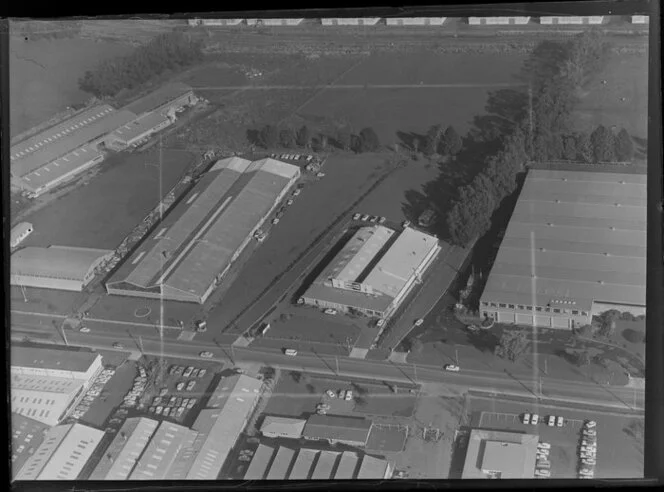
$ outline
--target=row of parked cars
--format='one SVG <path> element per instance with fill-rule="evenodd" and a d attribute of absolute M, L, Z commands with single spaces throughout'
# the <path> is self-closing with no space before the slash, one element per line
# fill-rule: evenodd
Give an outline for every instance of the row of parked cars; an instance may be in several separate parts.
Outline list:
<path fill-rule="evenodd" d="M 274 225 L 278 224 L 280 220 L 286 212 L 286 207 L 292 205 L 294 202 L 295 197 L 301 194 L 301 191 L 304 186 L 304 183 L 299 183 L 296 188 L 288 198 L 285 205 L 280 208 L 275 215 L 271 222 Z"/>
<path fill-rule="evenodd" d="M 386 220 L 386 218 L 381 216 L 376 216 L 367 214 L 355 213 L 352 220 L 361 221 L 375 223 L 383 224 Z"/>
<path fill-rule="evenodd" d="M 136 406 L 138 401 L 142 395 L 145 390 L 147 383 L 147 374 L 144 368 L 139 365 L 139 376 L 134 379 L 134 383 L 132 388 L 124 398 L 124 403 L 120 406 L 123 408 L 132 408 Z"/>
<path fill-rule="evenodd" d="M 565 419 L 561 416 L 557 416 L 551 415 L 544 419 L 540 419 L 540 416 L 537 414 L 524 413 L 522 416 L 522 423 L 528 425 L 535 425 L 545 422 L 548 426 L 553 427 L 563 427 L 565 424 Z"/>
<path fill-rule="evenodd" d="M 81 418 L 89 409 L 94 400 L 100 395 L 106 383 L 112 378 L 115 373 L 115 369 L 103 369 L 94 381 L 79 404 L 75 408 L 71 415 L 72 419 L 77 420 Z"/>
<path fill-rule="evenodd" d="M 208 370 L 204 368 L 197 368 L 193 366 L 188 366 L 188 367 L 176 365 L 172 365 L 169 369 L 169 375 L 180 377 L 189 378 L 189 377 L 196 378 L 196 377 L 201 378 L 205 376 Z"/>
<path fill-rule="evenodd" d="M 279 159 L 297 161 L 302 160 L 308 162 L 314 159 L 312 155 L 292 154 L 274 154 L 274 153 L 270 155 L 272 158 Z"/>
<path fill-rule="evenodd" d="M 597 441 L 596 422 L 591 420 L 585 422 L 583 428 L 579 448 L 579 460 L 580 460 L 578 472 L 579 474 L 579 478 L 590 479 L 594 478 L 594 472 L 596 464 Z"/>
<path fill-rule="evenodd" d="M 537 446 L 536 463 L 535 472 L 535 476 L 539 478 L 549 478 L 551 474 L 551 463 L 549 459 L 549 455 L 551 447 L 550 443 L 540 442 Z"/>
<path fill-rule="evenodd" d="M 167 400 L 166 400 L 160 396 L 156 396 L 153 400 L 152 404 L 147 411 L 156 415 L 163 415 L 164 417 L 181 418 L 185 411 L 190 410 L 195 406 L 198 400 L 197 398 L 187 398 L 172 396 Z"/>

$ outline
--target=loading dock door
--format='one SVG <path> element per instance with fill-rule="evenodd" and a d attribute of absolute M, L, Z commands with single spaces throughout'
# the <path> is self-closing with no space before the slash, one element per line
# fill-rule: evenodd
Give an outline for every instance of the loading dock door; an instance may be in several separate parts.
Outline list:
<path fill-rule="evenodd" d="M 533 324 L 533 317 L 534 316 L 525 314 L 517 313 L 516 316 L 516 323 L 522 325 L 527 325 L 532 326 Z"/>
<path fill-rule="evenodd" d="M 515 321 L 515 315 L 514 313 L 504 312 L 498 312 L 498 316 L 497 320 L 498 322 L 509 323 L 514 323 Z"/>
<path fill-rule="evenodd" d="M 550 316 L 542 315 L 536 315 L 535 320 L 536 326 L 543 327 L 551 327 L 551 318 Z"/>

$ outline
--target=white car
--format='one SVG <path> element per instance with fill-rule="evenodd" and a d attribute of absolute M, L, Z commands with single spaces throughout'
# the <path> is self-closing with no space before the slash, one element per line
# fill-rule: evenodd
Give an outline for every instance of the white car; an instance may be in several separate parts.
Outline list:
<path fill-rule="evenodd" d="M 179 382 L 176 386 L 176 391 L 182 391 L 184 389 L 185 385 L 185 383 L 183 382 Z"/>
<path fill-rule="evenodd" d="M 336 398 L 336 393 L 331 390 L 327 390 L 326 393 L 327 396 L 331 398 Z"/>
<path fill-rule="evenodd" d="M 288 199 L 286 203 L 288 205 L 292 205 L 294 202 L 294 200 L 292 199 Z"/>
<path fill-rule="evenodd" d="M 557 427 L 563 427 L 564 425 L 564 419 L 562 416 L 558 416 L 556 420 L 556 423 Z"/>
<path fill-rule="evenodd" d="M 319 172 L 315 175 L 320 178 L 325 177 L 325 173 L 321 172 Z"/>
<path fill-rule="evenodd" d="M 384 224 L 386 222 L 386 218 L 384 217 L 380 217 L 378 221 L 380 224 Z"/>
<path fill-rule="evenodd" d="M 293 193 L 293 196 L 297 196 L 300 195 L 301 191 L 300 189 L 295 189 Z"/>
<path fill-rule="evenodd" d="M 459 372 L 460 370 L 459 366 L 452 364 L 446 364 L 444 367 L 445 371 L 454 372 Z"/>
<path fill-rule="evenodd" d="M 359 213 L 355 213 L 353 216 L 353 220 L 359 220 L 361 218 L 361 214 Z"/>
<path fill-rule="evenodd" d="M 80 329 L 80 332 L 85 333 L 90 333 L 91 330 L 87 327 L 86 328 L 85 326 Z"/>
<path fill-rule="evenodd" d="M 531 417 L 530 413 L 524 413 L 522 417 L 522 423 L 525 424 L 530 424 L 530 421 Z"/>
<path fill-rule="evenodd" d="M 596 464 L 596 460 L 593 458 L 585 458 L 581 460 L 584 465 L 594 465 Z"/>
<path fill-rule="evenodd" d="M 537 414 L 533 414 L 531 418 L 531 424 L 533 425 L 537 425 L 539 422 L 539 415 Z"/>
<path fill-rule="evenodd" d="M 547 478 L 551 476 L 551 474 L 549 470 L 547 470 L 539 469 L 535 471 L 535 475 L 538 477 Z"/>
<path fill-rule="evenodd" d="M 551 448 L 551 446 L 549 443 L 543 442 L 539 442 L 541 443 L 538 443 L 537 447 L 543 449 L 547 449 L 547 450 Z"/>
<path fill-rule="evenodd" d="M 583 439 L 581 443 L 582 446 L 596 446 L 596 441 L 592 439 Z"/>
<path fill-rule="evenodd" d="M 363 221 L 367 221 L 369 219 L 369 215 L 365 214 L 361 216 L 361 220 Z"/>
<path fill-rule="evenodd" d="M 296 356 L 297 354 L 297 350 L 293 349 L 285 349 L 284 351 L 285 355 L 292 356 Z"/>
<path fill-rule="evenodd" d="M 407 220 L 403 222 L 402 225 L 403 228 L 406 228 L 411 225 L 410 221 Z"/>
<path fill-rule="evenodd" d="M 384 326 L 385 322 L 385 319 L 379 319 L 376 324 L 377 327 L 381 327 Z"/>
<path fill-rule="evenodd" d="M 581 433 L 585 436 L 589 436 L 594 437 L 596 436 L 596 431 L 592 430 L 583 430 L 583 433 Z"/>
<path fill-rule="evenodd" d="M 212 358 L 213 356 L 212 352 L 206 351 L 204 351 L 199 353 L 199 356 L 203 358 Z"/>
<path fill-rule="evenodd" d="M 274 219 L 270 222 L 274 225 L 278 224 L 280 219 L 275 217 Z"/>
<path fill-rule="evenodd" d="M 587 429 L 591 429 L 596 427 L 596 422 L 591 420 L 585 422 L 584 427 Z"/>
<path fill-rule="evenodd" d="M 547 421 L 547 425 L 550 426 L 555 426 L 556 424 L 556 417 L 551 415 L 551 416 L 548 417 Z"/>
<path fill-rule="evenodd" d="M 347 401 L 350 401 L 352 399 L 353 395 L 351 390 L 347 390 L 349 391 L 346 391 L 345 398 L 343 398 Z"/>
<path fill-rule="evenodd" d="M 328 308 L 324 310 L 324 314 L 332 315 L 336 315 L 337 313 L 336 309 Z"/>
<path fill-rule="evenodd" d="M 424 320 L 421 318 L 420 318 L 416 320 L 415 325 L 416 326 L 420 326 L 423 324 Z"/>

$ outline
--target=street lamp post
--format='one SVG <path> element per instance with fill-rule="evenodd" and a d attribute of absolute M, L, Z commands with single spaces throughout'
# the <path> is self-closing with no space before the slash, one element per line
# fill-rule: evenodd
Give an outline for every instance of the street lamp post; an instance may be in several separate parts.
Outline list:
<path fill-rule="evenodd" d="M 339 361 L 337 356 L 335 356 L 336 368 L 336 372 L 338 376 L 340 372 L 339 369 Z"/>
<path fill-rule="evenodd" d="M 455 347 L 455 361 L 457 366 L 459 366 L 459 362 L 458 349 L 459 348 Z"/>

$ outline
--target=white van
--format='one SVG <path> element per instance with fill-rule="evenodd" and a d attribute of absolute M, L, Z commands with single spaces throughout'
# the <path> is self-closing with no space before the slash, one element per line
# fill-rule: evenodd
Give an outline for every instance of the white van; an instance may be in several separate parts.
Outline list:
<path fill-rule="evenodd" d="M 284 354 L 290 356 L 296 356 L 297 354 L 297 350 L 293 349 L 285 349 Z"/>

